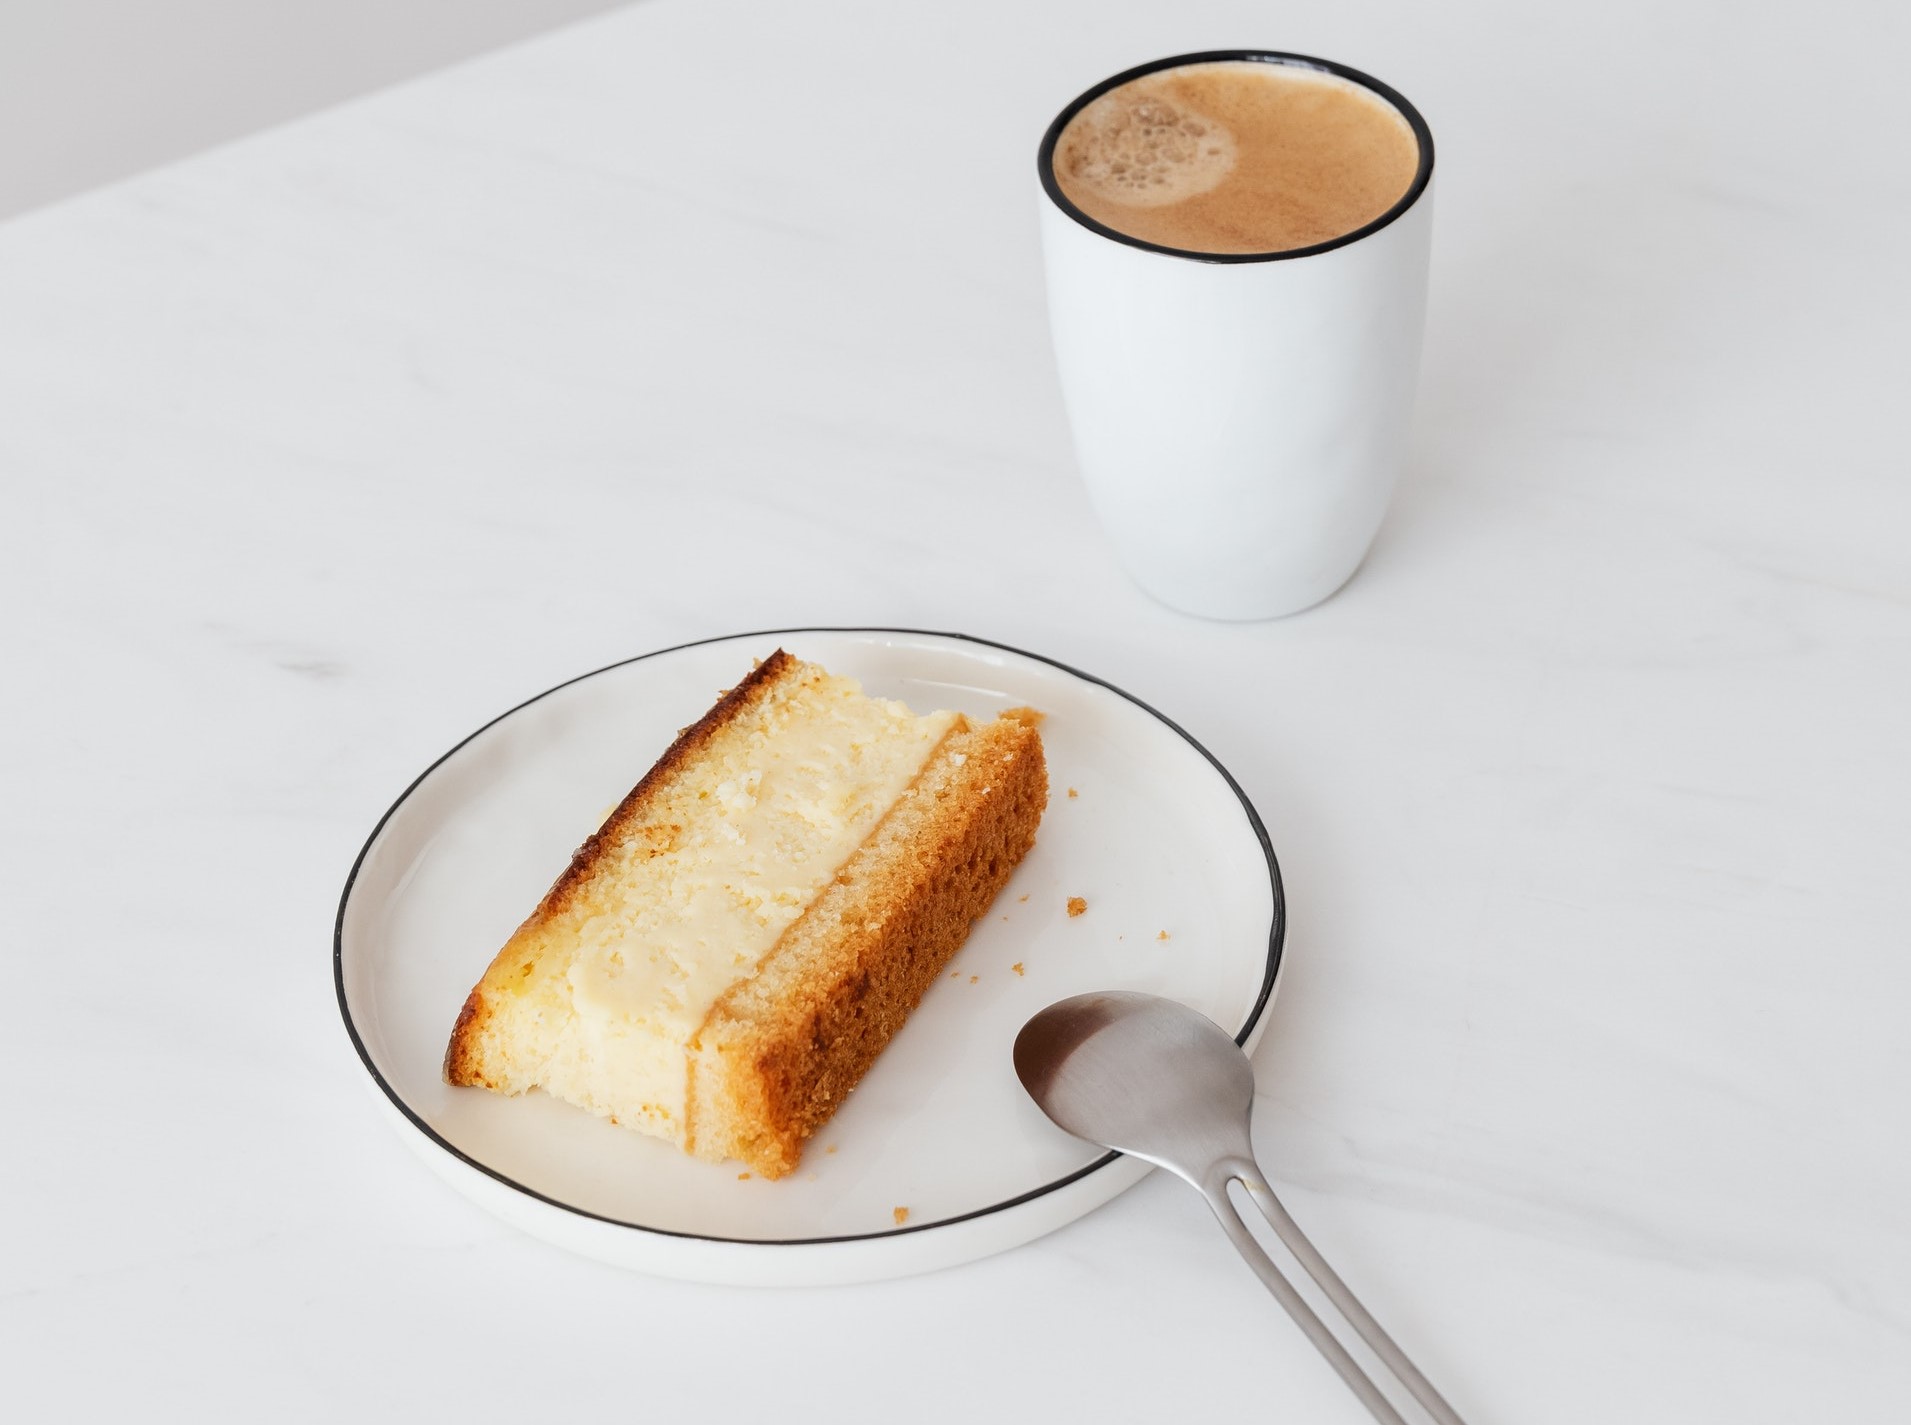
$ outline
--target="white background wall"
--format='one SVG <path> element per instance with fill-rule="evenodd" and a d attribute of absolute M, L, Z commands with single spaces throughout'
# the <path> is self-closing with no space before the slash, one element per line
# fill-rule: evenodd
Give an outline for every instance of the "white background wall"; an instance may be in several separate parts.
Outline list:
<path fill-rule="evenodd" d="M 0 218 L 143 169 L 613 6 L 620 0 L 0 0 Z"/>

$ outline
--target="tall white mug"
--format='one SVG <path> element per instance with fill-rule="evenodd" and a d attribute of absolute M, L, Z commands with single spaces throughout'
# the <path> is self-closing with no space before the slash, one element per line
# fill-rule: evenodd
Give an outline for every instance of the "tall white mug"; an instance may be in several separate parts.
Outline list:
<path fill-rule="evenodd" d="M 1145 591 L 1174 609 L 1215 619 L 1252 620 L 1293 613 L 1326 599 L 1354 574 L 1377 533 L 1403 464 L 1420 357 L 1431 233 L 1432 135 L 1420 114 L 1397 91 L 1332 61 L 1267 51 L 1220 51 L 1164 59 L 1118 74 L 1077 97 L 1054 121 L 1041 143 L 1042 229 L 1052 338 L 1079 465 L 1093 506 L 1122 564 Z M 1101 225 L 1067 200 L 1053 175 L 1055 147 L 1069 120 L 1094 99 L 1147 73 L 1220 60 L 1300 66 L 1362 85 L 1396 108 L 1418 139 L 1419 163 L 1410 187 L 1392 208 L 1363 227 L 1314 246 L 1264 254 L 1204 254 L 1157 246 Z"/>

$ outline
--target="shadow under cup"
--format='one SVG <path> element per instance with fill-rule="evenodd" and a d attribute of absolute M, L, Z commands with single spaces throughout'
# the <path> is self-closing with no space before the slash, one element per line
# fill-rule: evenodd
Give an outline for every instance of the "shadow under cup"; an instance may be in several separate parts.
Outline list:
<path fill-rule="evenodd" d="M 1293 54 L 1239 49 L 1184 55 L 1139 66 L 1095 85 L 1061 111 L 1041 142 L 1042 232 L 1052 339 L 1079 464 L 1092 505 L 1125 568 L 1149 595 L 1180 611 L 1228 621 L 1271 618 L 1305 609 L 1331 595 L 1355 572 L 1379 528 L 1405 457 L 1424 323 L 1431 230 L 1432 135 L 1420 113 L 1391 87 L 1340 64 Z M 1202 253 L 1147 242 L 1099 222 L 1067 199 L 1054 173 L 1056 148 L 1070 122 L 1094 100 L 1147 75 L 1191 66 L 1238 62 L 1287 66 L 1359 85 L 1404 118 L 1418 146 L 1418 164 L 1407 191 L 1378 218 L 1314 245 L 1262 253 Z"/>

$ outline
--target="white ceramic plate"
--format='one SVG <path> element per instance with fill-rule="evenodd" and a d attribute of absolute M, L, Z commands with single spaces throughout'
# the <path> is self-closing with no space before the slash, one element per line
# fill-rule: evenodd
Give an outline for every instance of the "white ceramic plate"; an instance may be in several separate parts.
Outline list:
<path fill-rule="evenodd" d="M 335 933 L 335 979 L 344 1024 L 394 1123 L 413 1148 L 456 1188 L 524 1230 L 591 1257 L 671 1276 L 732 1283 L 811 1284 L 867 1280 L 934 1269 L 1016 1246 L 1075 1219 L 1139 1180 L 1147 1166 L 1085 1145 L 1052 1126 L 1024 1095 L 1012 1070 L 1010 1047 L 1021 1025 L 1042 1006 L 1075 993 L 1114 988 L 1157 992 L 1194 1006 L 1252 1047 L 1276 983 L 1284 919 L 1278 868 L 1258 816 L 1226 771 L 1182 730 L 1120 690 L 1046 659 L 962 636 L 889 630 L 788 630 L 723 638 L 649 654 L 567 682 L 490 722 L 422 773 L 374 829 L 345 886 Z M 441 1053 L 468 988 L 584 839 L 681 729 L 778 645 L 921 710 L 946 706 L 985 716 L 1018 704 L 1041 708 L 1052 793 L 1036 846 L 925 1001 L 787 1179 L 752 1180 L 534 1093 L 517 1100 L 441 1082 Z M 1070 918 L 1065 904 L 1079 895 L 1088 911 Z"/>

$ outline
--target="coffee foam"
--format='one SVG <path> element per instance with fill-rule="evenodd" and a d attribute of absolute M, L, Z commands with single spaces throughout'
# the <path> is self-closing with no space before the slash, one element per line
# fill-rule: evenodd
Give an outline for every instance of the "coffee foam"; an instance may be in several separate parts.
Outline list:
<path fill-rule="evenodd" d="M 1071 123 L 1055 164 L 1085 189 L 1111 201 L 1134 207 L 1157 207 L 1181 202 L 1218 187 L 1236 166 L 1237 140 L 1225 124 L 1188 106 L 1123 88 L 1091 102 Z"/>
<path fill-rule="evenodd" d="M 1063 196 L 1089 218 L 1121 234 L 1178 251 L 1222 254 L 1290 251 L 1333 240 L 1381 217 L 1411 189 L 1419 159 L 1419 142 L 1406 118 L 1381 96 L 1351 80 L 1299 65 L 1225 59 L 1151 72 L 1096 98 L 1071 117 L 1052 150 L 1052 175 Z"/>

